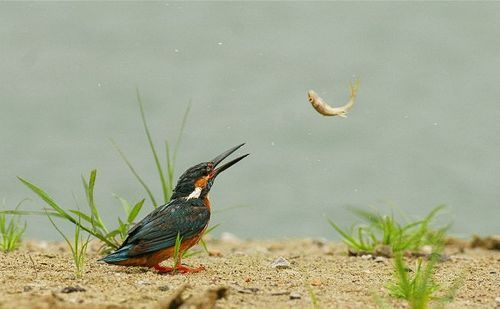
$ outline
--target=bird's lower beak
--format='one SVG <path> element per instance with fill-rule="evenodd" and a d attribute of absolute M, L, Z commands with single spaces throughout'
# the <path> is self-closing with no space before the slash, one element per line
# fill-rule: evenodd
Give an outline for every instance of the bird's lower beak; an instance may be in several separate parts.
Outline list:
<path fill-rule="evenodd" d="M 209 177 L 214 178 L 223 171 L 227 169 L 249 155 L 250 154 L 246 154 L 244 155 L 239 157 L 213 170 Z M 214 165 L 215 168 L 218 164 L 219 164 L 227 157 L 244 145 L 244 143 L 243 143 L 228 150 L 219 155 L 211 161 Z"/>

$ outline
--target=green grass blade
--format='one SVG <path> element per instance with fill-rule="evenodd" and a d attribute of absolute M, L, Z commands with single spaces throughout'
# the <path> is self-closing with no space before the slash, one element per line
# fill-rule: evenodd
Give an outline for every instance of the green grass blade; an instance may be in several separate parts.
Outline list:
<path fill-rule="evenodd" d="M 23 228 L 19 226 L 20 219 L 14 215 L 10 219 L 8 225 L 7 222 L 6 214 L 0 214 L 0 250 L 7 253 L 13 251 L 18 248 L 20 240 L 22 236 L 26 230 L 27 225 L 25 221 Z"/>
<path fill-rule="evenodd" d="M 180 232 L 178 232 L 176 237 L 175 246 L 174 244 L 173 261 L 174 259 L 173 272 L 175 275 L 176 271 L 176 267 L 180 265 L 182 256 L 181 256 L 180 252 L 180 248 L 182 240 L 182 237 L 180 236 Z"/>
<path fill-rule="evenodd" d="M 146 192 L 153 205 L 154 209 L 158 207 L 158 203 L 156 201 L 152 192 L 148 186 L 145 182 L 140 176 L 135 169 L 124 153 L 115 142 L 111 138 L 111 142 L 119 154 L 122 159 L 128 167 L 129 169 L 138 181 L 142 186 Z"/>
<path fill-rule="evenodd" d="M 309 285 L 308 287 L 308 291 L 311 301 L 311 305 L 313 309 L 318 309 L 320 308 L 317 297 L 313 290 Z"/>
<path fill-rule="evenodd" d="M 204 251 L 200 250 L 188 250 L 183 253 L 183 258 L 187 258 L 195 256 L 200 254 Z"/>
<path fill-rule="evenodd" d="M 75 251 L 77 254 L 79 251 L 79 243 L 80 245 L 79 239 L 80 233 L 80 229 L 77 224 L 76 226 L 75 224 L 74 241 L 73 243 Z M 78 265 L 77 260 L 76 261 L 77 256 L 74 256 L 75 260 L 75 265 Z M 79 223 L 81 224 L 81 222 L 79 219 Z"/>
<path fill-rule="evenodd" d="M 95 226 L 97 223 L 98 228 L 102 229 L 105 234 L 109 232 L 101 218 L 98 208 L 96 206 L 94 196 L 94 192 L 97 170 L 95 169 L 91 171 L 89 179 L 88 184 L 83 176 L 82 177 L 83 184 L 87 198 L 88 206 L 91 211 L 91 217 L 93 220 L 91 223 L 95 230 Z"/>
<path fill-rule="evenodd" d="M 175 164 L 177 157 L 178 152 L 180 144 L 185 128 L 187 121 L 188 116 L 191 108 L 191 105 L 192 101 L 190 100 L 186 109 L 183 116 L 179 133 L 177 137 L 174 149 L 173 159 L 173 163 Z"/>
<path fill-rule="evenodd" d="M 131 212 L 132 208 L 132 206 L 129 201 L 122 197 L 118 195 L 113 193 L 112 195 L 119 201 L 122 206 L 122 207 L 127 215 Z"/>
<path fill-rule="evenodd" d="M 201 245 L 206 254 L 208 254 L 209 256 L 210 253 L 207 245 L 204 239 L 202 237 L 199 242 Z"/>
<path fill-rule="evenodd" d="M 358 250 L 362 250 L 362 245 L 355 240 L 354 238 L 344 231 L 333 222 L 332 220 L 328 219 L 327 219 L 330 225 L 343 237 L 345 242 L 351 247 Z"/>
<path fill-rule="evenodd" d="M 365 242 L 364 241 L 364 236 L 363 236 L 365 231 L 363 227 L 359 227 L 357 228 L 358 240 L 359 244 L 361 249 L 365 250 L 366 246 Z"/>
<path fill-rule="evenodd" d="M 165 203 L 169 202 L 167 192 L 168 194 L 168 189 L 165 176 L 164 175 L 163 170 L 152 139 L 146 119 L 142 100 L 138 89 L 136 89 L 137 99 L 139 103 L 141 117 L 144 128 L 148 141 L 151 151 L 153 155 L 156 166 L 160 179 L 162 186 L 164 197 L 164 201 Z"/>
<path fill-rule="evenodd" d="M 68 245 L 68 246 L 74 256 L 74 252 L 75 254 L 74 248 L 71 242 L 67 237 L 60 229 L 55 223 L 52 218 L 48 213 L 47 216 L 53 226 L 56 230 L 63 238 Z"/>
<path fill-rule="evenodd" d="M 438 212 L 445 208 L 446 208 L 446 206 L 445 204 L 441 204 L 432 209 L 430 213 L 428 214 L 424 220 L 430 222 Z"/>
<path fill-rule="evenodd" d="M 94 221 L 91 217 L 86 214 L 82 213 L 81 211 L 75 210 L 70 210 L 68 211 L 74 214 L 80 218 L 92 224 Z"/>
<path fill-rule="evenodd" d="M 220 224 L 217 224 L 213 225 L 214 226 L 208 228 L 204 233 L 204 235 L 207 235 L 220 226 Z"/>
<path fill-rule="evenodd" d="M 135 205 L 134 205 L 132 209 L 128 215 L 127 221 L 129 224 L 132 223 L 139 213 L 145 201 L 143 198 L 141 201 L 140 201 Z"/>
<path fill-rule="evenodd" d="M 170 149 L 168 141 L 165 141 L 165 149 L 167 166 L 168 184 L 168 190 L 169 188 L 168 197 L 170 201 L 170 199 L 172 194 L 173 188 L 175 165 L 173 161 L 172 160 L 170 153 Z"/>
<path fill-rule="evenodd" d="M 77 223 L 75 219 L 70 215 L 63 210 L 47 193 L 40 188 L 24 179 L 20 177 L 18 177 L 19 180 L 30 189 L 35 193 L 50 206 L 62 216 L 72 222 L 76 224 Z"/>
<path fill-rule="evenodd" d="M 379 225 L 381 219 L 379 214 L 373 211 L 366 210 L 356 207 L 350 207 L 347 209 L 358 217 L 370 223 Z"/>
<path fill-rule="evenodd" d="M 48 211 L 50 215 L 54 216 L 63 217 L 63 216 L 56 212 L 52 210 L 36 211 L 13 210 L 6 210 L 4 211 L 0 211 L 0 215 L 4 214 L 17 215 L 25 216 L 36 215 L 41 215 L 45 216 L 47 211 Z"/>

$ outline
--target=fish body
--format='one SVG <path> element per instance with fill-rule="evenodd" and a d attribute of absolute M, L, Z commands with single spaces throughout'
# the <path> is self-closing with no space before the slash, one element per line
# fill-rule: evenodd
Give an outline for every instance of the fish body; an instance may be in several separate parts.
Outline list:
<path fill-rule="evenodd" d="M 309 90 L 307 94 L 309 101 L 315 110 L 321 114 L 325 116 L 339 116 L 345 118 L 347 117 L 347 113 L 351 110 L 355 102 L 355 98 L 356 98 L 359 87 L 359 81 L 350 84 L 350 90 L 351 92 L 349 100 L 344 106 L 338 107 L 332 107 L 327 103 L 313 90 Z"/>

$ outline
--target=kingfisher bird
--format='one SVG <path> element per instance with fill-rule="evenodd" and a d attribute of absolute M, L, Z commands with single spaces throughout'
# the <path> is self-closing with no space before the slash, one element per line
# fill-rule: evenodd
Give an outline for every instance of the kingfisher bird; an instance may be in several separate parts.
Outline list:
<path fill-rule="evenodd" d="M 209 223 L 211 207 L 208 195 L 216 177 L 222 172 L 250 154 L 245 154 L 217 168 L 220 163 L 227 157 L 245 144 L 240 144 L 222 153 L 210 161 L 198 164 L 188 169 L 181 175 L 173 192 L 170 202 L 157 208 L 129 230 L 127 238 L 117 250 L 99 260 L 111 264 L 127 266 L 141 266 L 152 267 L 160 273 L 166 273 L 177 272 L 181 273 L 198 272 L 204 269 L 203 266 L 192 268 L 181 264 L 182 254 L 200 240 Z M 161 262 L 173 256 L 177 237 L 181 239 L 177 264 L 173 267 L 160 266 Z"/>

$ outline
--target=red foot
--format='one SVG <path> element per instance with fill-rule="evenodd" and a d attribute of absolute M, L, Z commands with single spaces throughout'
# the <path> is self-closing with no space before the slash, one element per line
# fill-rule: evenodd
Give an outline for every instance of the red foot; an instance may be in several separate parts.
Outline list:
<path fill-rule="evenodd" d="M 164 273 L 173 274 L 177 273 L 177 272 L 182 274 L 191 273 L 196 273 L 204 270 L 206 269 L 202 266 L 201 266 L 197 268 L 193 268 L 183 265 L 177 265 L 175 268 L 162 266 L 158 264 L 154 266 L 154 270 L 155 269 L 160 273 Z"/>

